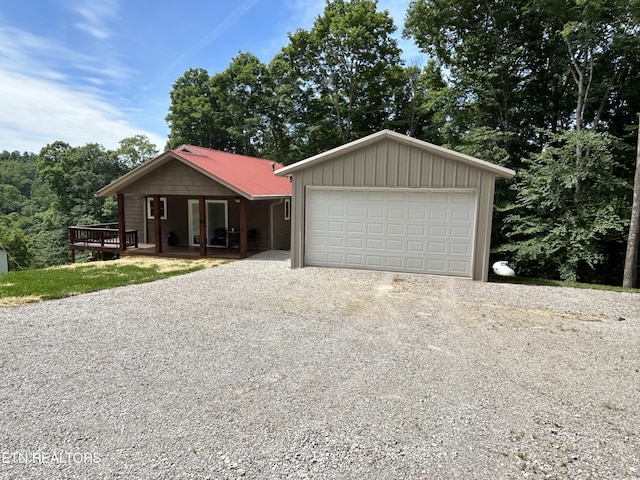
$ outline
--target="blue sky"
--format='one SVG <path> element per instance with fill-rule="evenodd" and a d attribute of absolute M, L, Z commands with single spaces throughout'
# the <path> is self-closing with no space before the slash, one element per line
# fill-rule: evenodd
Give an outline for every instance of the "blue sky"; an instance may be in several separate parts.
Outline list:
<path fill-rule="evenodd" d="M 287 34 L 299 28 L 310 29 L 314 20 L 324 10 L 325 0 L 183 0 L 179 2 L 140 0 L 31 0 L 0 3 L 0 150 L 37 152 L 48 143 L 61 140 L 75 146 L 96 142 L 110 149 L 117 148 L 120 139 L 138 134 L 145 134 L 163 151 L 169 129 L 164 119 L 169 109 L 171 85 L 189 68 L 205 68 L 211 74 L 224 70 L 239 52 L 250 52 L 266 63 L 288 42 Z M 409 0 L 378 0 L 378 9 L 389 11 L 396 23 L 399 40 Z M 410 63 L 418 63 L 424 60 L 411 41 L 400 40 L 405 60 Z"/>

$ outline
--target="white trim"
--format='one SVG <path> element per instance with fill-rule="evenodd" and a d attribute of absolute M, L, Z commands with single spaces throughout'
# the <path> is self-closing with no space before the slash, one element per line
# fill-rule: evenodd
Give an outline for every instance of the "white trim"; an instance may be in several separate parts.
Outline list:
<path fill-rule="evenodd" d="M 151 220 L 155 219 L 154 210 L 152 203 L 154 200 L 154 196 L 146 196 L 146 216 L 147 220 Z M 168 213 L 168 206 L 167 197 L 160 197 L 160 201 L 161 217 L 163 220 L 167 219 Z"/>
<path fill-rule="evenodd" d="M 200 246 L 200 243 L 195 243 L 194 237 L 200 235 L 199 224 L 197 231 L 194 231 L 193 218 L 193 209 L 192 205 L 197 205 L 199 210 L 199 199 L 187 199 L 188 207 L 188 216 L 189 238 L 189 246 Z M 228 232 L 228 200 L 213 200 L 207 199 L 205 203 L 206 231 L 209 232 L 209 225 L 207 212 L 210 204 L 224 204 L 224 227 Z M 208 248 L 213 246 L 207 241 Z M 225 247 L 228 247 L 228 239 Z"/>

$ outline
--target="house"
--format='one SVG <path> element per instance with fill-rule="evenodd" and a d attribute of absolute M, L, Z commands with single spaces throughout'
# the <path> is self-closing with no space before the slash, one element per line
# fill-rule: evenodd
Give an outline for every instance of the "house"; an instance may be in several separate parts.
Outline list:
<path fill-rule="evenodd" d="M 515 171 L 488 162 L 394 132 L 385 130 L 278 170 L 275 175 L 291 177 L 293 186 L 291 260 L 292 267 L 315 266 L 340 267 L 459 276 L 486 281 L 490 267 L 489 254 L 495 182 L 497 178 L 513 178 Z"/>
<path fill-rule="evenodd" d="M 189 252 L 202 256 L 210 255 L 246 257 L 249 249 L 290 249 L 290 220 L 291 184 L 289 179 L 273 175 L 282 165 L 266 160 L 188 145 L 184 145 L 160 155 L 117 179 L 97 192 L 98 196 L 118 198 L 118 224 L 70 228 L 72 251 L 77 249 L 105 251 L 145 250 L 159 255 L 167 250 Z"/>

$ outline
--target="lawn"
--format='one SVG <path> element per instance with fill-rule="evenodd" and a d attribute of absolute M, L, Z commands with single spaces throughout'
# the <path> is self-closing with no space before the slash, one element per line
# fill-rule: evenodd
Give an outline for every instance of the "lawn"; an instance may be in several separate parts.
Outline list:
<path fill-rule="evenodd" d="M 226 260 L 184 260 L 132 257 L 127 257 L 112 261 L 81 263 L 36 270 L 13 271 L 0 275 L 0 306 L 14 306 L 26 303 L 60 298 L 127 285 L 149 282 L 156 280 L 216 266 L 226 262 Z"/>
<path fill-rule="evenodd" d="M 564 281 L 538 278 L 520 277 L 511 277 L 499 276 L 494 274 L 490 274 L 489 279 L 490 282 L 503 283 L 509 283 L 531 285 L 561 287 L 589 289 L 623 292 L 636 293 L 640 293 L 639 289 L 625 288 L 618 286 L 583 283 L 571 281 Z"/>

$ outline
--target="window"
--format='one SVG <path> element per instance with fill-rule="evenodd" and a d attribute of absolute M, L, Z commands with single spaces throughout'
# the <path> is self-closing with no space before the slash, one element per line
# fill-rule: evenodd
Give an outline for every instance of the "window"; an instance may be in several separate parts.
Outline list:
<path fill-rule="evenodd" d="M 286 220 L 290 220 L 291 210 L 291 200 L 289 199 L 285 199 L 284 202 L 284 219 Z"/>
<path fill-rule="evenodd" d="M 154 212 L 154 197 L 147 197 L 147 219 L 155 219 Z M 160 209 L 161 219 L 167 219 L 167 197 L 160 197 Z"/>

